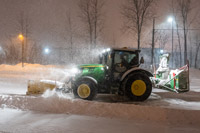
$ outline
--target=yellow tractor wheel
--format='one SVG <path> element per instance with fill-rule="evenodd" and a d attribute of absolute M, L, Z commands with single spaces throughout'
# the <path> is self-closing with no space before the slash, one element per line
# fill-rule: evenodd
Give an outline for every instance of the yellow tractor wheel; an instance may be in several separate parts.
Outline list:
<path fill-rule="evenodd" d="M 84 99 L 85 98 L 89 97 L 91 93 L 91 87 L 90 89 L 89 85 L 85 84 L 82 84 L 78 86 L 77 92 L 79 97 Z"/>
<path fill-rule="evenodd" d="M 141 96 L 145 94 L 143 93 L 145 93 L 147 88 L 145 82 L 142 80 L 137 80 L 133 82 L 131 86 L 131 91 L 133 94 L 133 95 L 137 96 Z"/>
<path fill-rule="evenodd" d="M 125 95 L 133 101 L 143 101 L 147 99 L 150 95 L 152 91 L 152 84 L 148 76 L 142 73 L 136 72 L 134 73 L 132 73 L 128 75 L 122 83 L 122 87 L 125 92 Z"/>
<path fill-rule="evenodd" d="M 73 87 L 73 92 L 75 97 L 80 98 L 86 100 L 92 100 L 97 94 L 97 89 L 96 85 L 93 81 L 89 80 L 80 80 L 76 82 Z"/>

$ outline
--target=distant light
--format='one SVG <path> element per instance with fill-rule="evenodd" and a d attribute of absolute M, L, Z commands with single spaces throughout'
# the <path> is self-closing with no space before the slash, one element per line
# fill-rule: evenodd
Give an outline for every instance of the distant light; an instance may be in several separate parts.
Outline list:
<path fill-rule="evenodd" d="M 50 52 L 49 48 L 45 48 L 44 50 L 45 54 L 49 54 Z"/>
<path fill-rule="evenodd" d="M 24 36 L 21 34 L 19 34 L 18 37 L 22 42 L 24 40 Z"/>
<path fill-rule="evenodd" d="M 111 49 L 109 48 L 105 49 L 101 52 L 104 53 L 111 51 Z"/>
<path fill-rule="evenodd" d="M 4 52 L 1 46 L 0 47 L 0 54 L 4 53 Z"/>
<path fill-rule="evenodd" d="M 107 48 L 106 51 L 108 52 L 112 49 L 109 48 Z"/>
<path fill-rule="evenodd" d="M 173 18 L 174 17 L 169 17 L 168 20 L 169 23 L 172 23 L 174 21 Z"/>
<path fill-rule="evenodd" d="M 163 54 L 164 52 L 164 50 L 160 50 L 160 53 Z"/>

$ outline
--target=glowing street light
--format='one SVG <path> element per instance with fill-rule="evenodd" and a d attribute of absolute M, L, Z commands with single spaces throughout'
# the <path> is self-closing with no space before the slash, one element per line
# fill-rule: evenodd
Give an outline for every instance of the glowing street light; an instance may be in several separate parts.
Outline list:
<path fill-rule="evenodd" d="M 49 48 L 45 48 L 44 51 L 45 54 L 49 54 L 50 52 Z"/>
<path fill-rule="evenodd" d="M 18 37 L 22 42 L 24 40 L 24 36 L 21 34 L 19 34 Z"/>
<path fill-rule="evenodd" d="M 19 34 L 18 37 L 20 40 L 22 44 L 22 67 L 24 67 L 24 38 L 23 34 Z"/>
<path fill-rule="evenodd" d="M 164 50 L 162 48 L 160 51 L 160 54 L 163 54 L 164 52 Z"/>
<path fill-rule="evenodd" d="M 173 17 L 169 17 L 168 20 L 169 23 L 172 23 L 173 21 Z"/>

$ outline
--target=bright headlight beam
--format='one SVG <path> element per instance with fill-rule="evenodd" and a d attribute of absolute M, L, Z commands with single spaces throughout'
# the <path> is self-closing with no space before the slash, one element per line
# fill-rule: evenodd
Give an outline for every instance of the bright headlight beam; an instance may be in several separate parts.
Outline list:
<path fill-rule="evenodd" d="M 108 52 L 112 49 L 109 48 L 107 48 L 106 51 Z"/>
<path fill-rule="evenodd" d="M 72 68 L 71 71 L 71 73 L 75 74 L 79 73 L 79 69 L 77 68 Z"/>

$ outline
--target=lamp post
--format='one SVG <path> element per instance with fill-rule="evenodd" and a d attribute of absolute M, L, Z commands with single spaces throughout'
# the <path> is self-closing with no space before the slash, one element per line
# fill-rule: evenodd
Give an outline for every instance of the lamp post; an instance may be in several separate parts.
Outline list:
<path fill-rule="evenodd" d="M 174 47 L 173 43 L 174 37 L 174 29 L 173 24 L 174 20 L 173 17 L 169 17 L 168 20 L 169 23 L 171 23 L 172 29 L 172 67 L 173 69 L 174 59 L 173 55 L 174 53 Z"/>
<path fill-rule="evenodd" d="M 50 52 L 52 51 L 50 49 L 46 47 L 46 48 L 43 49 L 44 57 L 45 62 L 44 60 L 44 62 L 48 64 L 49 61 L 47 60 Z"/>
<path fill-rule="evenodd" d="M 23 34 L 19 34 L 18 37 L 20 40 L 22 44 L 22 67 L 24 67 L 24 38 Z"/>
<path fill-rule="evenodd" d="M 152 51 L 151 64 L 153 68 L 154 66 L 154 54 L 155 40 L 155 18 L 153 18 L 153 24 L 152 37 L 152 49 L 151 53 Z"/>

